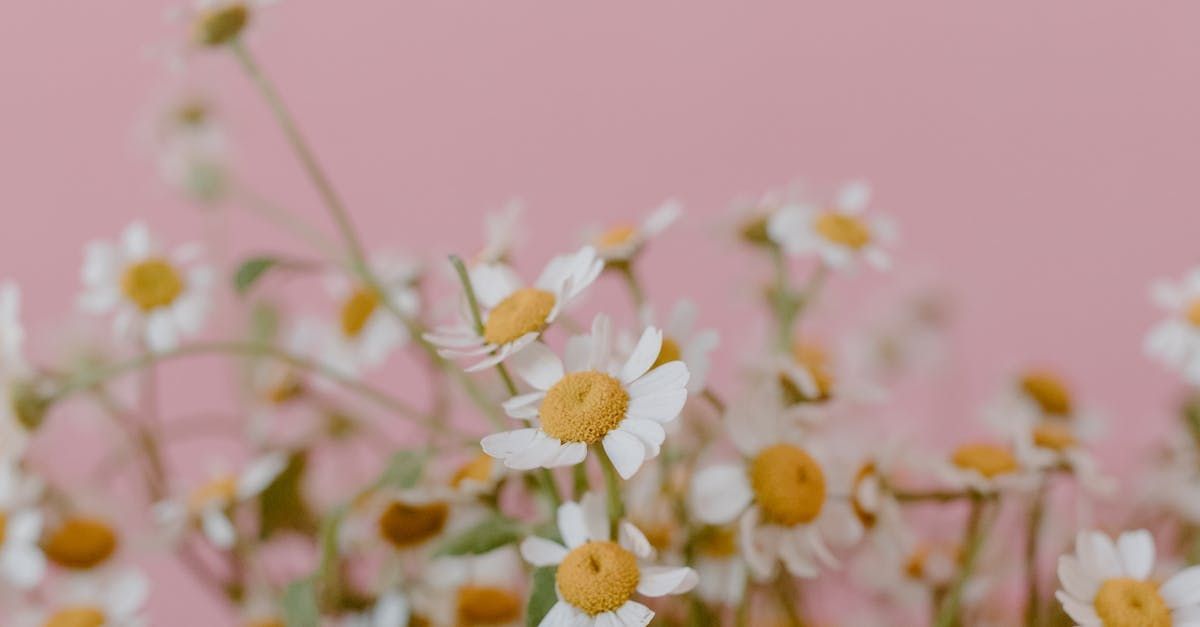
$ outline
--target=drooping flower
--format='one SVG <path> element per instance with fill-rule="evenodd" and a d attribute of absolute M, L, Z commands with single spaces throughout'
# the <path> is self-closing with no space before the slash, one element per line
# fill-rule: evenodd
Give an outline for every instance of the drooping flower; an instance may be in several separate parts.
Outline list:
<path fill-rule="evenodd" d="M 645 247 L 649 240 L 658 235 L 676 221 L 682 213 L 682 204 L 676 200 L 668 200 L 648 214 L 641 224 L 627 223 L 618 224 L 597 233 L 591 239 L 599 256 L 608 264 L 628 263 Z"/>
<path fill-rule="evenodd" d="M 169 351 L 178 344 L 180 337 L 198 333 L 208 311 L 212 276 L 211 268 L 198 262 L 201 252 L 198 245 L 185 245 L 168 254 L 154 239 L 144 223 L 136 222 L 125 229 L 118 244 L 96 241 L 86 247 L 82 276 L 85 288 L 79 303 L 85 310 L 98 314 L 113 314 L 114 330 L 120 338 L 140 340 L 150 351 Z"/>
<path fill-rule="evenodd" d="M 635 593 L 650 597 L 685 593 L 696 586 L 699 578 L 693 569 L 684 567 L 658 567 L 644 564 L 654 554 L 649 542 L 638 528 L 628 522 L 620 521 L 616 540 L 603 502 L 596 494 L 588 494 L 580 503 L 570 502 L 562 504 L 557 511 L 557 525 L 563 544 L 536 536 L 527 537 L 521 544 L 521 555 L 534 566 L 556 566 L 556 591 L 559 599 L 539 624 L 543 627 L 587 627 L 611 625 L 642 627 L 650 623 L 655 614 L 651 609 L 633 599 Z"/>
<path fill-rule="evenodd" d="M 478 265 L 470 270 L 470 280 L 481 308 L 482 333 L 476 332 L 471 312 L 463 311 L 459 324 L 440 328 L 434 333 L 427 334 L 426 339 L 438 346 L 443 356 L 454 358 L 465 357 L 469 358 L 482 357 L 480 361 L 468 367 L 469 372 L 493 367 L 533 343 L 570 303 L 577 298 L 599 275 L 603 268 L 603 261 L 597 258 L 593 247 L 585 247 L 575 253 L 556 257 L 549 262 L 532 286 L 524 286 L 512 268 L 499 264 Z"/>
<path fill-rule="evenodd" d="M 258 496 L 277 478 L 287 465 L 287 457 L 285 453 L 274 452 L 265 454 L 254 460 L 238 473 L 218 470 L 207 480 L 195 487 L 185 498 L 160 502 L 155 505 L 155 517 L 170 541 L 177 541 L 189 525 L 197 525 L 214 546 L 225 548 L 233 546 L 237 536 L 233 515 L 233 508 Z"/>
<path fill-rule="evenodd" d="M 1160 280 L 1152 285 L 1151 296 L 1156 305 L 1166 312 L 1167 317 L 1152 328 L 1145 338 L 1144 349 L 1147 355 L 1180 373 L 1186 381 L 1193 385 L 1200 385 L 1200 266 L 1192 270 L 1178 281 Z"/>
<path fill-rule="evenodd" d="M 827 206 L 799 203 L 785 206 L 772 215 L 767 226 L 768 236 L 792 256 L 816 256 L 827 266 L 837 269 L 852 269 L 860 259 L 879 270 L 889 268 L 891 261 L 885 247 L 895 239 L 895 229 L 890 219 L 879 215 L 868 217 L 864 215 L 870 199 L 870 187 L 862 182 L 853 182 L 842 186 L 831 204 Z"/>
<path fill-rule="evenodd" d="M 622 478 L 630 478 L 646 459 L 656 458 L 666 434 L 662 425 L 677 418 L 687 398 L 688 368 L 679 360 L 653 367 L 661 354 L 662 332 L 648 327 L 624 364 L 613 364 L 609 318 L 599 314 L 594 321 L 591 334 L 570 339 L 562 360 L 542 343 L 531 344 L 513 362 L 516 373 L 536 390 L 505 401 L 504 410 L 512 417 L 535 422 L 533 426 L 491 435 L 482 439 L 483 450 L 514 469 L 549 468 L 579 464 L 586 458 L 588 446 L 600 444 Z"/>

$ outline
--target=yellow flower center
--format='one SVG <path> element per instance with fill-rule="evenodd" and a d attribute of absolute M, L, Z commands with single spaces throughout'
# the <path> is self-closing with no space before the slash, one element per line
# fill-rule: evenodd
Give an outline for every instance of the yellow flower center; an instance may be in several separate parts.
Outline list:
<path fill-rule="evenodd" d="M 1032 434 L 1033 441 L 1036 446 L 1058 452 L 1062 452 L 1077 445 L 1077 440 L 1071 429 L 1066 425 L 1058 423 L 1044 423 L 1035 427 Z"/>
<path fill-rule="evenodd" d="M 0 511 L 0 546 L 3 546 L 4 542 L 7 523 L 7 516 L 5 512 Z"/>
<path fill-rule="evenodd" d="M 99 608 L 92 606 L 76 606 L 62 609 L 49 616 L 42 627 L 100 627 L 106 623 L 105 613 Z"/>
<path fill-rule="evenodd" d="M 855 250 L 859 250 L 869 244 L 871 240 L 871 233 L 869 227 L 858 217 L 834 211 L 827 211 L 818 216 L 815 222 L 814 227 L 817 233 L 829 241 Z"/>
<path fill-rule="evenodd" d="M 411 504 L 400 501 L 392 501 L 384 511 L 377 522 L 381 537 L 397 548 L 406 548 L 418 545 L 438 535 L 444 528 L 450 513 L 448 504 L 441 502 L 436 502 L 425 504 Z"/>
<path fill-rule="evenodd" d="M 1094 600 L 1094 608 L 1105 627 L 1170 627 L 1172 623 L 1171 611 L 1159 593 L 1156 583 L 1129 578 L 1116 578 L 1107 580 L 1102 584 Z"/>
<path fill-rule="evenodd" d="M 380 297 L 377 291 L 363 286 L 353 292 L 342 305 L 340 318 L 341 328 L 344 335 L 349 338 L 356 338 L 363 330 L 380 303 Z"/>
<path fill-rule="evenodd" d="M 188 497 L 188 507 L 194 514 L 213 506 L 226 507 L 234 501 L 237 493 L 237 477 L 231 474 L 223 474 L 212 479 L 194 489 Z"/>
<path fill-rule="evenodd" d="M 485 453 L 481 453 L 474 458 L 457 469 L 451 480 L 451 486 L 455 488 L 460 487 L 462 483 L 468 480 L 479 483 L 486 483 L 491 479 L 494 466 L 494 459 Z"/>
<path fill-rule="evenodd" d="M 162 258 L 148 258 L 126 267 L 121 280 L 121 286 L 123 294 L 144 312 L 171 305 L 182 292 L 185 286 L 183 278 L 174 266 Z"/>
<path fill-rule="evenodd" d="M 834 383 L 830 361 L 826 352 L 821 346 L 812 343 L 798 342 L 793 346 L 792 355 L 796 363 L 807 371 L 815 384 L 817 392 L 815 396 L 804 391 L 798 384 L 786 375 L 781 374 L 779 379 L 784 395 L 785 401 L 791 404 L 806 402 L 821 402 L 829 400 L 833 391 Z"/>
<path fill-rule="evenodd" d="M 617 225 L 607 230 L 596 237 L 595 243 L 597 247 L 602 249 L 611 248 L 624 245 L 632 241 L 638 232 L 636 225 L 626 223 Z"/>
<path fill-rule="evenodd" d="M 864 526 L 869 529 L 873 527 L 877 521 L 877 513 L 866 508 L 859 498 L 859 491 L 864 482 L 877 476 L 876 467 L 875 462 L 867 462 L 859 469 L 854 478 L 851 493 L 851 504 L 854 512 Z"/>
<path fill-rule="evenodd" d="M 919 580 L 924 578 L 926 570 L 926 566 L 931 553 L 931 548 L 926 545 L 921 545 L 916 548 L 908 557 L 905 561 L 904 566 L 904 574 L 911 579 Z"/>
<path fill-rule="evenodd" d="M 509 295 L 489 312 L 484 327 L 484 340 L 490 344 L 501 345 L 514 341 L 528 333 L 541 331 L 546 327 L 548 318 L 555 304 L 555 296 L 550 292 L 534 288 L 521 288 Z"/>
<path fill-rule="evenodd" d="M 768 522 L 781 525 L 790 526 L 811 522 L 820 514 L 826 497 L 825 477 L 820 465 L 807 453 L 798 447 L 788 444 L 776 444 L 761 451 L 750 464 L 750 481 L 758 504 L 763 511 Z"/>
<path fill-rule="evenodd" d="M 266 390 L 265 397 L 271 403 L 277 405 L 283 405 L 302 396 L 305 392 L 305 385 L 302 377 L 296 373 L 289 371 L 282 376 L 272 385 Z"/>
<path fill-rule="evenodd" d="M 760 216 L 744 221 L 740 226 L 739 234 L 747 243 L 758 245 L 772 245 L 768 232 L 768 220 L 767 216 Z"/>
<path fill-rule="evenodd" d="M 592 541 L 575 548 L 563 559 L 556 572 L 556 583 L 562 598 L 575 607 L 593 616 L 620 608 L 632 597 L 640 580 L 640 573 L 636 558 L 631 552 L 610 541 Z"/>
<path fill-rule="evenodd" d="M 75 569 L 89 569 L 102 563 L 114 553 L 118 544 L 117 532 L 107 523 L 97 518 L 78 516 L 66 520 L 48 535 L 43 541 L 42 548 L 48 559 L 59 566 Z"/>
<path fill-rule="evenodd" d="M 286 627 L 286 623 L 281 619 L 273 617 L 267 618 L 260 618 L 247 621 L 244 625 L 244 627 Z"/>
<path fill-rule="evenodd" d="M 1071 414 L 1072 408 L 1072 400 L 1070 392 L 1062 380 L 1052 373 L 1041 371 L 1034 371 L 1027 374 L 1020 379 L 1020 386 L 1024 393 L 1037 403 L 1044 413 L 1056 416 L 1067 416 Z"/>
<path fill-rule="evenodd" d="M 681 349 L 678 343 L 673 339 L 664 336 L 662 342 L 659 355 L 651 367 L 651 369 L 673 361 L 677 361 L 681 359 Z"/>
<path fill-rule="evenodd" d="M 726 527 L 705 527 L 696 537 L 696 549 L 699 554 L 714 558 L 728 558 L 737 554 L 738 550 L 735 529 Z"/>
<path fill-rule="evenodd" d="M 584 371 L 567 374 L 550 388 L 540 406 L 541 428 L 550 436 L 564 441 L 594 443 L 616 427 L 624 418 L 630 402 L 629 395 L 616 378 L 598 371 Z"/>
<path fill-rule="evenodd" d="M 198 16 L 194 25 L 194 37 L 197 42 L 205 45 L 216 46 L 230 42 L 239 35 L 248 23 L 250 16 L 249 8 L 241 2 L 221 6 L 204 12 Z"/>
<path fill-rule="evenodd" d="M 991 444 L 982 443 L 964 445 L 955 450 L 952 456 L 952 461 L 955 466 L 965 470 L 974 470 L 986 478 L 993 478 L 1000 475 L 1011 473 L 1017 470 L 1017 462 L 1011 451 L 1007 447 Z"/>
<path fill-rule="evenodd" d="M 522 616 L 523 599 L 512 591 L 496 587 L 467 585 L 459 588 L 457 597 L 456 612 L 459 626 L 466 627 L 507 624 L 516 621 Z"/>
<path fill-rule="evenodd" d="M 1194 326 L 1200 327 L 1200 297 L 1191 302 L 1185 311 L 1185 315 L 1184 316 L 1187 321 Z"/>

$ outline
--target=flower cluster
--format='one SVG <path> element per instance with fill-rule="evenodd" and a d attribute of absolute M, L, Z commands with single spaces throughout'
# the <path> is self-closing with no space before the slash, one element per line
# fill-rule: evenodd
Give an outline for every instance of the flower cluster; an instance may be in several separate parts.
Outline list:
<path fill-rule="evenodd" d="M 487 217 L 484 242 L 427 259 L 390 247 L 369 248 L 244 38 L 265 3 L 221 0 L 182 12 L 189 25 L 188 54 L 229 52 L 263 93 L 338 229 L 328 234 L 256 193 L 229 160 L 228 138 L 207 99 L 190 92 L 167 112 L 155 136 L 162 175 L 206 212 L 249 209 L 294 236 L 312 255 L 260 254 L 235 263 L 226 277 L 212 241 L 169 246 L 142 221 L 83 247 L 77 331 L 67 352 L 31 356 L 16 282 L 0 283 L 0 600 L 4 624 L 57 627 L 148 625 L 146 555 L 164 554 L 244 625 L 581 626 L 895 624 L 1157 627 L 1200 626 L 1200 458 L 1200 391 L 1184 402 L 1181 434 L 1156 457 L 1138 499 L 1125 499 L 1115 541 L 1103 531 L 1103 506 L 1124 488 L 1095 452 L 1107 418 L 1057 370 L 1040 365 L 1013 372 L 980 407 L 977 426 L 916 440 L 892 395 L 940 368 L 949 309 L 936 291 L 921 287 L 886 308 L 884 317 L 834 335 L 813 332 L 807 320 L 834 315 L 825 295 L 859 274 L 896 268 L 897 227 L 873 207 L 870 186 L 857 180 L 830 190 L 773 192 L 738 207 L 725 233 L 762 265 L 746 282 L 761 283 L 762 338 L 720 346 L 711 315 L 690 301 L 659 303 L 640 280 L 657 269 L 650 253 L 678 220 L 700 220 L 671 199 L 636 221 L 580 230 L 583 242 L 558 249 L 526 273 L 527 234 L 516 202 Z M 1199 268 L 1178 282 L 1155 284 L 1152 295 L 1167 317 L 1146 336 L 1145 352 L 1200 387 L 1200 275 Z M 219 357 L 236 376 L 229 415 L 171 416 L 158 390 L 163 364 L 198 356 Z M 75 481 L 54 470 L 64 435 L 103 451 Z M 230 440 L 229 455 L 197 471 L 179 449 L 198 434 Z M 410 360 L 428 373 L 419 387 L 378 376 L 394 360 Z M 627 290 L 631 308 L 587 297 L 604 282 Z"/>

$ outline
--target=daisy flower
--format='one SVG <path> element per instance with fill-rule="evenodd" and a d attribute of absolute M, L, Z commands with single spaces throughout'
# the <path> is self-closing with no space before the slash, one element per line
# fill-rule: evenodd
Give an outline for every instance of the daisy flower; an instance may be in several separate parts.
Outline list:
<path fill-rule="evenodd" d="M 419 265 L 401 256 L 389 253 L 373 255 L 371 266 L 382 287 L 384 294 L 374 287 L 351 281 L 343 272 L 327 276 L 327 288 L 338 305 L 336 328 L 327 333 L 324 360 L 334 369 L 348 375 L 357 374 L 362 368 L 380 366 L 391 352 L 407 343 L 410 337 L 407 326 L 391 309 L 398 311 L 406 320 L 415 317 L 419 310 L 420 301 L 416 286 L 420 273 Z"/>
<path fill-rule="evenodd" d="M 37 496 L 41 491 L 41 482 L 23 473 L 15 459 L 0 460 L 0 579 L 18 589 L 29 589 L 41 581 L 46 569 L 46 559 L 39 545 L 42 531 L 42 518 L 34 503 Z"/>
<path fill-rule="evenodd" d="M 848 546 L 860 539 L 862 527 L 847 499 L 849 487 L 835 485 L 839 471 L 828 463 L 819 446 L 797 444 L 794 431 L 761 400 L 753 400 L 731 409 L 726 421 L 731 439 L 744 458 L 739 463 L 713 466 L 700 470 L 693 478 L 690 507 L 696 519 L 705 524 L 720 525 L 738 520 L 738 534 L 742 553 L 756 579 L 767 580 L 775 575 L 777 562 L 781 559 L 792 576 L 816 577 L 821 567 L 834 568 L 839 563 L 830 549 L 831 544 L 838 547 Z"/>
<path fill-rule="evenodd" d="M 492 627 L 515 627 L 523 624 L 526 594 L 519 582 L 524 580 L 519 556 L 513 547 L 504 547 L 484 554 L 459 557 L 447 557 L 435 559 L 424 569 L 419 593 L 413 595 L 415 613 L 436 625 L 474 625 Z"/>
<path fill-rule="evenodd" d="M 592 240 L 600 257 L 608 264 L 628 263 L 643 249 L 650 239 L 658 235 L 678 219 L 682 213 L 682 203 L 673 199 L 667 201 L 649 213 L 640 225 L 629 223 L 618 224 L 595 235 Z"/>
<path fill-rule="evenodd" d="M 520 551 L 525 560 L 537 567 L 556 566 L 556 592 L 559 599 L 539 624 L 543 627 L 584 627 L 614 625 L 641 627 L 650 623 L 655 612 L 633 599 L 635 593 L 655 597 L 688 592 L 698 583 L 698 577 L 694 569 L 683 567 L 656 567 L 643 564 L 653 553 L 645 536 L 629 522 L 619 523 L 618 541 L 614 541 L 605 506 L 597 494 L 587 494 L 581 503 L 569 502 L 560 506 L 557 512 L 557 525 L 564 544 L 536 536 L 527 537 L 521 544 Z"/>
<path fill-rule="evenodd" d="M 526 287 L 512 269 L 502 264 L 484 264 L 471 269 L 470 281 L 481 309 L 482 333 L 477 332 L 471 321 L 473 317 L 469 310 L 461 313 L 462 322 L 455 326 L 443 327 L 425 337 L 440 348 L 439 353 L 448 358 L 487 356 L 465 370 L 472 372 L 492 367 L 520 351 L 535 341 L 569 304 L 581 294 L 601 273 L 603 264 L 592 247 L 585 247 L 575 253 L 556 257 L 549 262 L 532 286 Z"/>
<path fill-rule="evenodd" d="M 736 607 L 742 600 L 746 592 L 749 573 L 747 565 L 740 553 L 736 525 L 708 526 L 700 528 L 693 538 L 695 552 L 694 563 L 699 579 L 696 591 L 697 595 L 706 602 L 719 604 L 729 607 Z"/>
<path fill-rule="evenodd" d="M 837 269 L 851 269 L 860 258 L 877 269 L 887 269 L 892 261 L 884 247 L 895 239 L 895 229 L 890 219 L 877 215 L 869 218 L 864 215 L 870 196 L 870 187 L 864 182 L 854 182 L 841 186 L 831 207 L 823 208 L 808 204 L 789 204 L 772 215 L 767 226 L 768 236 L 792 256 L 816 256 L 827 266 Z"/>
<path fill-rule="evenodd" d="M 345 627 L 389 627 L 406 626 L 416 622 L 412 620 L 411 608 L 406 596 L 401 591 L 389 591 L 379 596 L 370 608 L 362 612 L 349 616 L 340 623 Z"/>
<path fill-rule="evenodd" d="M 183 246 L 168 254 L 155 241 L 143 222 L 134 222 L 125 229 L 119 243 L 93 242 L 86 246 L 82 277 L 85 287 L 80 303 L 85 310 L 97 314 L 113 313 L 114 330 L 120 338 L 139 338 L 150 350 L 158 352 L 172 349 L 177 345 L 181 336 L 198 333 L 208 310 L 212 277 L 212 268 L 198 263 L 200 248 L 195 244 Z"/>
<path fill-rule="evenodd" d="M 1082 627 L 1188 626 L 1200 624 L 1200 567 L 1191 567 L 1179 572 L 1162 582 L 1152 576 L 1155 560 L 1155 541 L 1147 530 L 1121 533 L 1115 542 L 1105 534 L 1095 531 L 1082 531 L 1076 536 L 1075 554 L 1060 556 L 1058 566 L 1058 573 L 1062 588 L 1056 594 L 1067 614 Z"/>
<path fill-rule="evenodd" d="M 799 340 L 794 343 L 790 354 L 775 356 L 766 371 L 767 383 L 776 388 L 770 395 L 775 396 L 785 409 L 785 415 L 807 425 L 819 424 L 834 416 L 841 415 L 858 404 L 880 402 L 886 393 L 878 386 L 841 367 L 822 344 L 808 340 Z"/>
<path fill-rule="evenodd" d="M 485 243 L 482 249 L 472 257 L 473 264 L 505 264 L 510 263 L 513 251 L 523 240 L 524 232 L 521 221 L 524 208 L 521 202 L 517 200 L 510 200 L 501 210 L 488 214 L 485 218 Z"/>
<path fill-rule="evenodd" d="M 431 546 L 435 541 L 478 522 L 479 517 L 465 498 L 446 489 L 435 486 L 377 492 L 364 499 L 343 526 L 342 543 L 349 548 L 359 548 L 372 552 L 384 549 L 391 552 L 408 553 L 421 551 Z"/>
<path fill-rule="evenodd" d="M 1065 379 L 1052 370 L 1041 368 L 1030 368 L 1019 374 L 1012 382 L 985 410 L 985 420 L 1005 435 L 1021 434 L 1038 425 L 1059 425 L 1064 433 L 1086 439 L 1099 435 L 1103 429 L 1103 419 L 1098 411 L 1080 404 Z"/>
<path fill-rule="evenodd" d="M 208 102 L 195 95 L 189 95 L 168 106 L 159 124 L 155 138 L 159 171 L 165 182 L 185 193 L 188 197 L 201 202 L 212 202 L 220 199 L 227 189 L 229 182 L 228 164 L 229 158 L 227 142 L 223 130 L 217 122 Z"/>
<path fill-rule="evenodd" d="M 49 562 L 61 568 L 76 572 L 90 571 L 97 572 L 114 563 L 122 542 L 121 533 L 109 517 L 94 511 L 73 511 L 50 519 L 43 532 L 41 547 Z"/>
<path fill-rule="evenodd" d="M 157 520 L 172 540 L 178 540 L 190 524 L 197 524 L 215 547 L 226 548 L 233 546 L 237 533 L 233 519 L 233 510 L 237 505 L 247 502 L 261 494 L 279 475 L 288 465 L 287 455 L 277 452 L 264 455 L 248 464 L 240 473 L 221 471 L 214 472 L 210 478 L 193 489 L 186 499 L 161 502 L 154 507 Z"/>
<path fill-rule="evenodd" d="M 143 627 L 148 624 L 143 614 L 149 591 L 149 580 L 139 571 L 128 570 L 101 576 L 75 578 L 61 584 L 43 610 L 26 614 L 17 624 L 30 626 L 87 625 L 102 625 L 106 627 Z"/>
<path fill-rule="evenodd" d="M 1144 350 L 1148 356 L 1181 373 L 1188 383 L 1200 386 L 1200 266 L 1192 270 L 1179 281 L 1160 280 L 1153 284 L 1151 294 L 1154 303 L 1167 312 L 1168 317 L 1153 327 L 1144 340 Z"/>
<path fill-rule="evenodd" d="M 1012 446 L 984 442 L 972 442 L 958 446 L 947 459 L 935 463 L 935 473 L 947 484 L 957 489 L 970 490 L 983 493 L 990 493 L 1011 489 L 1025 489 L 1032 486 L 1033 477 L 1028 468 L 1023 467 Z"/>
<path fill-rule="evenodd" d="M 698 312 L 696 305 L 688 300 L 680 300 L 672 309 L 666 323 L 662 328 L 663 332 L 662 348 L 654 366 L 678 360 L 683 362 L 688 368 L 690 376 L 687 388 L 690 394 L 700 393 L 704 388 L 711 365 L 710 353 L 719 343 L 719 333 L 713 329 L 696 329 L 695 324 Z M 647 326 L 656 326 L 652 310 L 648 307 L 643 314 L 643 323 Z M 632 347 L 632 338 L 623 338 Z"/>
<path fill-rule="evenodd" d="M 279 0 L 195 0 L 190 10 L 183 10 L 184 16 L 190 19 L 192 32 L 192 39 L 196 45 L 213 47 L 230 43 L 239 38 L 252 19 L 255 10 L 273 4 Z"/>
<path fill-rule="evenodd" d="M 591 335 L 573 337 L 567 345 L 563 361 L 542 343 L 531 344 L 513 360 L 514 371 L 536 390 L 504 402 L 505 411 L 512 417 L 536 422 L 534 426 L 486 436 L 481 442 L 484 452 L 504 461 L 507 467 L 520 470 L 574 465 L 585 461 L 588 445 L 601 445 L 622 478 L 629 479 L 646 460 L 656 457 L 665 438 L 664 424 L 676 419 L 687 399 L 688 368 L 682 361 L 674 361 L 652 368 L 662 351 L 662 332 L 647 327 L 627 360 L 618 366 L 611 359 L 610 323 L 607 317 L 599 314 L 594 320 Z"/>
<path fill-rule="evenodd" d="M 1109 495 L 1116 489 L 1115 481 L 1100 472 L 1096 459 L 1081 443 L 1070 425 L 1057 421 L 1049 421 L 1020 427 L 1014 439 L 1016 456 L 1022 467 L 1044 471 L 1058 469 L 1068 469 L 1079 481 L 1081 486 L 1095 495 Z"/>

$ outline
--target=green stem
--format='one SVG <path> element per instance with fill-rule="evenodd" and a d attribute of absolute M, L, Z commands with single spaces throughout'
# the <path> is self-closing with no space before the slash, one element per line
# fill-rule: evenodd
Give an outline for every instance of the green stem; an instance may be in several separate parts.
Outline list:
<path fill-rule="evenodd" d="M 1027 584 L 1027 595 L 1025 617 L 1025 623 L 1027 627 L 1035 627 L 1040 624 L 1040 589 L 1038 573 L 1038 562 L 1040 531 L 1044 517 L 1049 478 L 1042 476 L 1031 504 L 1026 532 L 1025 561 L 1025 573 Z"/>
<path fill-rule="evenodd" d="M 989 501 L 978 495 L 972 502 L 964 536 L 965 551 L 962 565 L 945 598 L 936 617 L 935 627 L 951 627 L 958 622 L 963 591 L 973 572 L 986 536 L 985 511 Z"/>
<path fill-rule="evenodd" d="M 791 578 L 781 574 L 776 580 L 776 592 L 779 603 L 785 614 L 787 622 L 790 627 L 805 627 L 805 622 L 801 617 L 797 606 L 794 582 Z"/>
<path fill-rule="evenodd" d="M 575 500 L 579 501 L 590 488 L 590 481 L 588 476 L 586 463 L 580 463 L 573 466 L 573 495 Z"/>
<path fill-rule="evenodd" d="M 943 503 L 975 498 L 979 495 L 973 491 L 950 490 L 908 491 L 891 490 L 891 495 L 898 501 L 905 503 L 928 502 L 938 502 Z"/>
<path fill-rule="evenodd" d="M 608 513 L 610 521 L 611 530 L 615 537 L 619 522 L 624 516 L 624 505 L 621 497 L 619 476 L 611 460 L 601 445 L 594 445 L 593 449 L 600 461 L 605 481 L 608 504 Z"/>
<path fill-rule="evenodd" d="M 636 313 L 640 314 L 645 304 L 646 300 L 645 293 L 633 269 L 632 260 L 613 266 L 618 270 L 624 281 L 630 294 L 634 308 Z"/>

